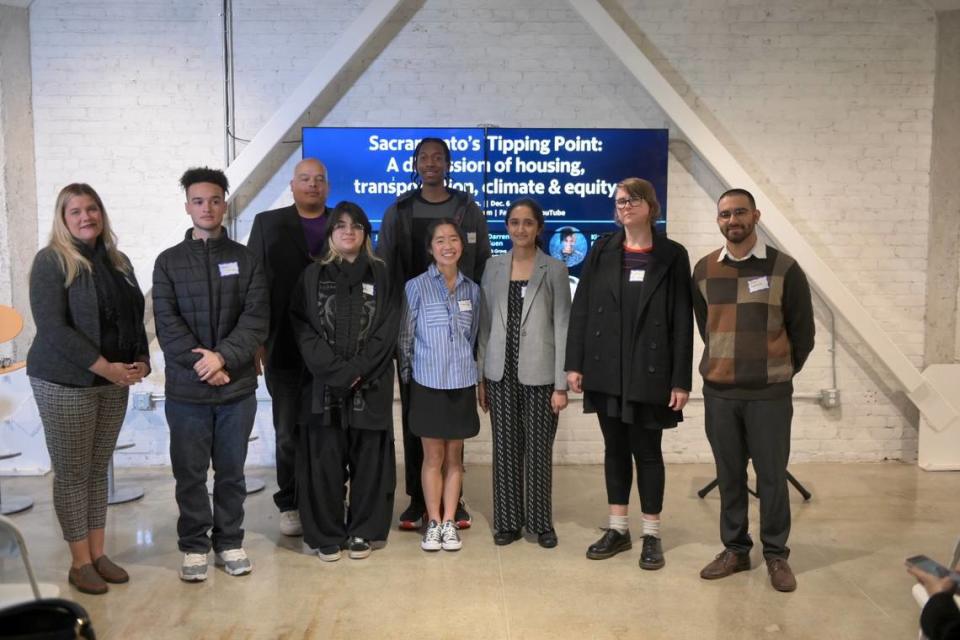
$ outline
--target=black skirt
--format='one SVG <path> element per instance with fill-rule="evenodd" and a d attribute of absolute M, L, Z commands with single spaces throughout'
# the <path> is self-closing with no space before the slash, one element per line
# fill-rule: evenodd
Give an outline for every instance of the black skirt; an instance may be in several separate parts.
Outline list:
<path fill-rule="evenodd" d="M 472 438 L 479 433 L 480 423 L 477 409 L 475 386 L 449 390 L 428 388 L 411 379 L 410 392 L 410 404 L 408 418 L 411 431 L 415 436 L 453 440 Z"/>

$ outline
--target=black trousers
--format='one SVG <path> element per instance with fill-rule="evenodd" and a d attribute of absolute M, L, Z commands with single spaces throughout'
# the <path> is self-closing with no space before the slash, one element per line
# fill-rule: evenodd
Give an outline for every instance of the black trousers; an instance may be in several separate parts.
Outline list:
<path fill-rule="evenodd" d="M 637 485 L 643 514 L 658 515 L 662 510 L 665 487 L 665 470 L 661 447 L 662 429 L 649 429 L 640 425 L 623 423 L 620 418 L 597 413 L 604 440 L 604 469 L 608 501 L 612 505 L 629 505 L 634 462 L 637 470 Z"/>
<path fill-rule="evenodd" d="M 388 430 L 341 429 L 339 415 L 334 415 L 331 421 L 337 426 L 298 426 L 299 444 L 297 451 L 298 496 L 304 543 L 313 548 L 339 546 L 348 538 L 354 536 L 376 541 L 386 541 L 391 525 L 396 479 L 393 433 Z M 349 480 L 349 505 L 345 519 L 344 508 Z"/>
<path fill-rule="evenodd" d="M 486 385 L 490 403 L 493 443 L 494 530 L 499 531 L 516 531 L 525 526 L 528 532 L 539 534 L 552 529 L 552 455 L 558 417 L 551 409 L 552 385 L 538 386 L 522 385 L 518 382 L 495 382 L 487 380 Z"/>
<path fill-rule="evenodd" d="M 400 381 L 399 386 L 401 401 L 401 419 L 404 453 L 405 479 L 405 490 L 412 503 L 425 506 L 425 502 L 421 480 L 421 471 L 423 463 L 423 452 L 420 438 L 411 433 L 409 419 L 410 397 L 410 383 Z"/>
<path fill-rule="evenodd" d="M 764 558 L 789 557 L 789 549 L 786 545 L 790 530 L 791 516 L 786 471 L 790 450 L 790 438 L 793 409 L 791 396 L 766 400 L 744 400 L 726 399 L 708 395 L 704 397 L 706 431 L 715 459 L 721 502 L 720 535 L 725 547 L 739 553 L 749 552 L 753 544 L 748 532 L 747 463 L 752 459 L 757 478 L 757 492 L 760 504 L 760 532 Z"/>
<path fill-rule="evenodd" d="M 298 416 L 301 391 L 300 382 L 300 372 L 295 370 L 273 370 L 268 368 L 265 372 L 266 386 L 272 400 L 273 421 L 275 432 L 275 450 L 278 490 L 273 497 L 275 503 L 281 512 L 297 509 L 295 461 L 297 445 L 295 432 Z"/>

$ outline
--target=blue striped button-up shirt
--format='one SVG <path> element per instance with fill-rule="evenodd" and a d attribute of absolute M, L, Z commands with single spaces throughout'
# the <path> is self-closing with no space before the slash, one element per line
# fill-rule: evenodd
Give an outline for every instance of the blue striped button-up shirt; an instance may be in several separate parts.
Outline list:
<path fill-rule="evenodd" d="M 448 290 L 444 277 L 432 263 L 426 272 L 406 283 L 404 309 L 399 340 L 401 375 L 407 381 L 412 371 L 413 380 L 423 386 L 438 389 L 459 389 L 475 385 L 478 380 L 474 352 L 479 323 L 480 288 L 476 283 L 459 273 L 452 293 Z"/>

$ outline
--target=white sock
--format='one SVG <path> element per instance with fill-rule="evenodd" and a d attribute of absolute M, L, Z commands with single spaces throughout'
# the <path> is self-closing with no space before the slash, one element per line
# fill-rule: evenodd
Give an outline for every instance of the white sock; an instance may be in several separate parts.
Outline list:
<path fill-rule="evenodd" d="M 629 517 L 628 515 L 619 516 L 613 515 L 609 515 L 609 528 L 614 530 L 621 534 L 627 534 Z"/>
<path fill-rule="evenodd" d="M 660 537 L 660 519 L 649 519 L 645 516 L 641 518 L 642 526 L 642 535 L 646 536 L 649 535 L 658 538 Z"/>

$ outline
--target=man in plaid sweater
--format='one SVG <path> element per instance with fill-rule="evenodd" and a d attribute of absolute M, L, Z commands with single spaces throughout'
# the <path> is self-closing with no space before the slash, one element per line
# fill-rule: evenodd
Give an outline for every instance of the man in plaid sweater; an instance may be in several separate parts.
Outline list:
<path fill-rule="evenodd" d="M 790 446 L 793 380 L 814 346 L 814 320 L 809 287 L 804 273 L 792 257 L 764 243 L 755 232 L 760 213 L 750 192 L 731 188 L 718 201 L 718 227 L 726 239 L 725 245 L 698 261 L 693 273 L 693 305 L 698 326 L 705 345 L 700 370 L 703 380 L 706 431 L 715 459 L 721 499 L 721 538 L 725 549 L 700 572 L 703 579 L 719 579 L 750 568 L 751 540 L 748 531 L 747 463 L 753 459 L 760 505 L 760 537 L 772 586 L 779 591 L 794 591 L 797 582 L 787 561 L 789 553 L 790 508 L 786 472 Z"/>

